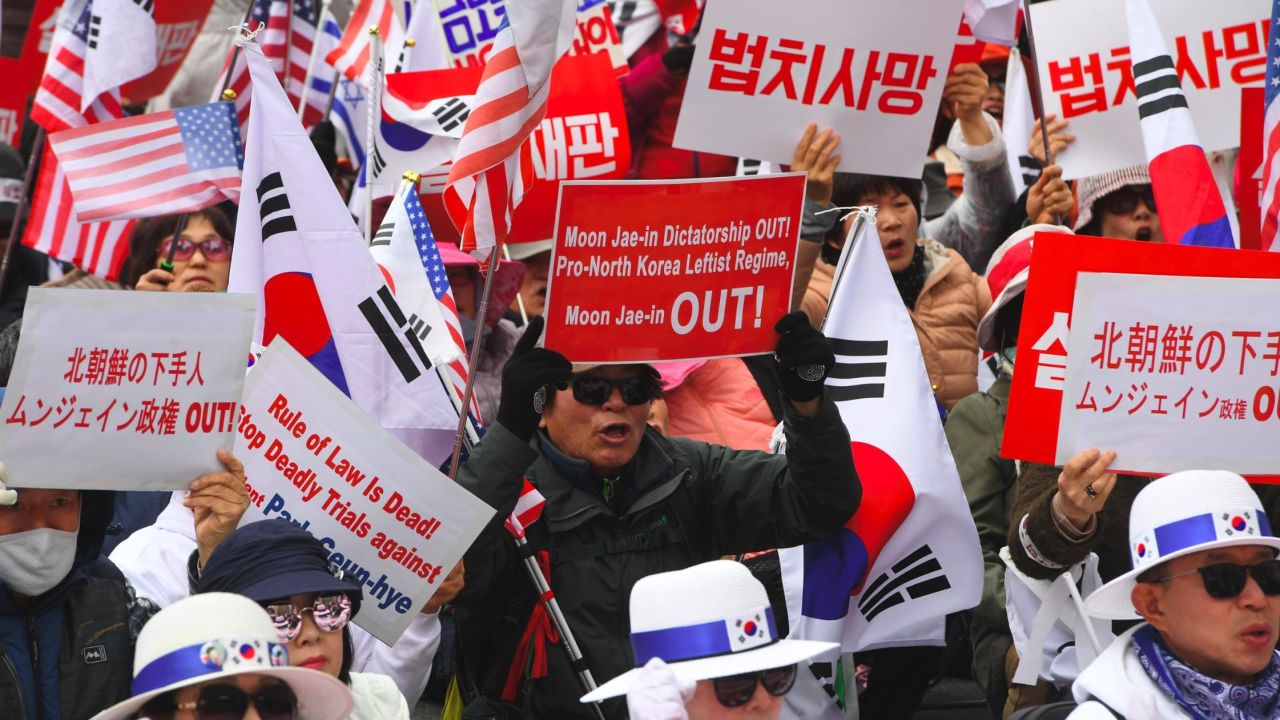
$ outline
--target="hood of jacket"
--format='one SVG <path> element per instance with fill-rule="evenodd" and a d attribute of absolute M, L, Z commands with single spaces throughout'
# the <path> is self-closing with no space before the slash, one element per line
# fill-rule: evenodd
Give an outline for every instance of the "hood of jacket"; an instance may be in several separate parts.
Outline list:
<path fill-rule="evenodd" d="M 71 569 L 58 585 L 34 599 L 27 605 L 20 607 L 15 603 L 6 583 L 0 580 L 0 615 L 21 615 L 30 612 L 41 612 L 47 608 L 57 604 L 88 578 L 95 564 L 99 560 L 107 528 L 113 515 L 115 491 L 83 490 L 81 494 L 81 511 L 75 558 Z"/>

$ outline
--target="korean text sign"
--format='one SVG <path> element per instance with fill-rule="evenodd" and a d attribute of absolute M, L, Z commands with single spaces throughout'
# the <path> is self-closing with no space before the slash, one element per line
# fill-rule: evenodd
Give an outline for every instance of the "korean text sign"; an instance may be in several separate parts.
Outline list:
<path fill-rule="evenodd" d="M 384 431 L 284 341 L 276 339 L 252 369 L 245 384 L 241 416 L 236 427 L 236 456 L 244 462 L 251 503 L 241 524 L 272 518 L 284 518 L 311 532 L 325 546 L 331 564 L 363 586 L 365 601 L 355 622 L 388 645 L 392 645 L 439 586 L 493 514 L 491 509 Z"/>
<path fill-rule="evenodd" d="M 1135 87 L 1123 1 L 1109 0 L 1054 0 L 1033 5 L 1041 87 L 1045 96 L 1045 111 L 1067 120 L 1078 140 L 1056 158 L 1069 180 L 1146 162 L 1137 109 L 1138 92 L 1160 92 L 1158 86 Z M 1271 6 L 1266 0 L 1236 0 L 1209 4 L 1198 0 L 1154 0 L 1150 3 L 1173 59 L 1202 145 L 1207 152 L 1240 145 L 1240 87 L 1261 84 L 1264 78 Z M 1024 138 L 1009 141 L 1026 143 Z"/>
<path fill-rule="evenodd" d="M 24 487 L 133 490 L 182 490 L 200 474 L 223 469 L 216 459 L 216 449 L 230 450 L 253 322 L 255 298 L 247 294 L 111 292 L 61 289 L 31 289 L 27 302 L 18 351 L 0 411 L 0 451 L 13 485 Z"/>
<path fill-rule="evenodd" d="M 1118 273 L 1179 278 L 1280 278 L 1280 255 L 1262 252 L 1154 244 L 1123 240 L 1043 233 L 1036 235 L 1018 339 L 1017 359 L 1001 451 L 1002 456 L 1052 465 L 1062 461 L 1061 452 L 1085 447 L 1067 448 L 1060 443 L 1060 425 L 1066 404 L 1089 404 L 1083 394 L 1072 397 L 1067 390 L 1071 363 L 1087 363 L 1098 351 L 1100 327 L 1088 332 L 1081 348 L 1072 341 L 1078 277 L 1090 273 Z M 1159 369 L 1182 368 L 1183 349 L 1189 344 L 1193 369 L 1196 352 L 1205 341 L 1201 363 L 1217 364 L 1217 338 L 1204 339 L 1210 329 L 1223 335 L 1224 344 L 1233 330 L 1250 331 L 1261 328 L 1194 327 L 1195 305 L 1201 301 L 1190 284 L 1177 303 L 1167 298 L 1161 319 L 1134 320 L 1127 327 L 1111 327 L 1112 350 L 1107 363 L 1129 369 L 1130 335 L 1134 341 L 1134 362 L 1155 363 L 1154 377 L 1173 374 Z M 1258 364 L 1249 366 L 1255 395 L 1271 378 L 1262 361 L 1267 335 L 1249 339 Z M 1214 372 L 1225 378 L 1225 370 L 1240 363 L 1241 339 L 1223 347 L 1222 365 Z M 1268 306 L 1242 306 L 1214 322 L 1226 323 L 1256 315 L 1267 319 Z M 1188 389 L 1183 386 L 1177 396 L 1160 401 L 1152 395 L 1136 413 L 1158 409 L 1173 411 L 1173 405 Z M 1202 405 L 1187 406 L 1186 432 L 1199 432 L 1191 418 L 1206 410 Z M 1141 401 L 1140 393 L 1130 400 L 1132 380 L 1123 387 L 1124 413 Z M 1156 355 L 1146 355 L 1150 350 L 1150 328 L 1161 322 Z M 1168 452 L 1182 447 L 1171 432 L 1159 437 Z M 1200 391 L 1210 392 L 1208 385 L 1195 388 L 1186 403 L 1205 400 Z M 1280 470 L 1264 473 L 1248 472 L 1252 479 L 1280 475 Z M 1112 395 L 1099 409 L 1109 407 L 1120 389 L 1112 385 Z M 1106 378 L 1101 388 L 1091 386 L 1095 403 L 1100 400 L 1095 391 L 1106 392 Z M 1122 467 L 1137 473 L 1164 472 L 1136 467 Z M 1231 403 L 1234 418 L 1236 399 L 1253 400 L 1242 392 Z M 1224 406 L 1220 403 L 1213 412 L 1222 413 Z"/>
<path fill-rule="evenodd" d="M 580 363 L 641 362 L 731 356 L 772 352 L 778 340 L 772 326 L 788 311 L 805 183 L 803 173 L 791 173 L 761 177 L 679 181 L 563 182 L 547 298 L 545 345 Z"/>
<path fill-rule="evenodd" d="M 791 159 L 795 143 L 810 122 L 837 130 L 846 140 L 865 139 L 856 152 L 844 152 L 840 170 L 919 178 L 957 36 L 962 4 L 959 0 L 904 0 L 888 3 L 859 0 L 813 0 L 800 11 L 791 5 L 766 0 L 707 3 L 673 144 L 677 147 L 784 163 Z"/>
<path fill-rule="evenodd" d="M 1256 475 L 1280 472 L 1280 456 L 1274 442 L 1280 423 L 1276 413 L 1280 378 L 1280 279 L 1157 276 L 1110 273 L 1079 273 L 1077 280 L 1069 347 L 1082 349 L 1068 354 L 1065 394 L 1060 413 L 1057 458 L 1060 464 L 1081 448 L 1104 447 L 1117 450 L 1116 468 L 1166 474 L 1199 466 Z"/>
<path fill-rule="evenodd" d="M 447 49 L 451 61 L 455 67 L 478 66 L 483 65 L 506 16 L 506 0 L 436 0 Z M 569 54 L 584 55 L 600 52 L 605 54 L 616 74 L 625 74 L 629 68 L 618 31 L 614 25 L 607 0 L 577 0 L 577 24 Z"/>

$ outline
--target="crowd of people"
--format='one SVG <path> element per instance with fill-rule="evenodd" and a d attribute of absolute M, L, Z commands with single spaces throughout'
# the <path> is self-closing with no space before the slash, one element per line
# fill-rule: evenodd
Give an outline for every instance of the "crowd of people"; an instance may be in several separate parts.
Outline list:
<path fill-rule="evenodd" d="M 873 206 L 881 249 L 918 337 L 930 386 L 979 536 L 985 571 L 980 603 L 948 619 L 948 646 L 887 648 L 844 657 L 849 683 L 840 690 L 846 715 L 874 719 L 911 717 L 934 680 L 947 674 L 972 677 L 993 717 L 1224 718 L 1280 718 L 1280 542 L 1270 530 L 1280 519 L 1280 493 L 1224 471 L 1188 471 L 1157 479 L 1114 474 L 1109 448 L 1081 451 L 1061 468 L 1013 461 L 1000 453 L 1033 238 L 1044 232 L 1162 243 L 1161 223 L 1144 165 L 1066 183 L 1052 157 L 1076 141 L 1067 122 L 1051 115 L 1027 137 L 1005 137 L 1002 128 L 1005 54 L 953 67 L 945 85 L 930 156 L 920 179 L 836 172 L 842 158 L 864 142 L 812 124 L 797 141 L 789 169 L 807 174 L 791 313 L 777 319 L 772 355 L 649 364 L 583 365 L 540 343 L 553 242 L 549 239 L 507 246 L 490 313 L 478 318 L 485 276 L 475 257 L 440 243 L 468 352 L 480 355 L 474 387 L 487 428 L 455 478 L 497 513 L 394 645 L 381 642 L 356 624 L 365 595 L 359 582 L 330 566 L 320 540 L 283 518 L 240 525 L 249 504 L 243 464 L 229 452 L 217 454 L 222 470 L 193 478 L 183 493 L 0 488 L 0 717 L 22 720 L 127 719 L 404 719 L 424 696 L 444 704 L 445 718 L 696 720 L 777 717 L 809 658 L 838 651 L 832 644 L 790 639 L 776 550 L 826 537 L 879 500 L 864 488 L 849 450 L 851 438 L 823 384 L 836 359 L 821 331 L 854 207 Z M 230 275 L 235 207 L 224 203 L 184 216 L 154 216 L 135 223 L 119 279 L 111 283 L 22 247 L 13 247 L 0 305 L 0 387 L 9 385 L 27 287 L 89 287 L 105 292 L 224 292 Z M 633 177 L 654 180 L 733 175 L 738 159 L 672 147 L 673 135 L 697 37 L 659 32 L 631 57 L 632 71 L 619 79 L 630 128 Z M 1020 588 L 1051 581 L 1086 564 L 1102 585 L 1086 602 L 1089 615 L 1110 620 L 1115 640 L 1087 664 L 1078 648 L 1032 646 Z M 503 526 L 529 482 L 546 501 L 521 548 Z M 530 558 L 542 569 L 582 657 L 571 656 L 528 572 Z M 1224 514 L 1248 517 L 1250 533 L 1159 533 L 1163 528 Z M 1007 146 L 1024 147 L 1040 164 L 1038 180 L 1017 195 Z M 311 135 L 331 169 L 346 150 L 323 123 Z M 24 154 L 0 146 L 0 175 L 24 179 Z M 26 207 L 0 197 L 0 237 L 22 220 Z M 768 452 L 778 425 L 787 440 L 782 455 Z M 1137 550 L 1147 536 L 1160 535 L 1158 553 Z M 588 695 L 579 679 L 586 670 L 601 687 Z M 1053 672 L 1019 673 L 1028 660 Z M 388 206 L 374 202 L 374 228 Z M 334 169 L 346 194 L 352 177 Z"/>

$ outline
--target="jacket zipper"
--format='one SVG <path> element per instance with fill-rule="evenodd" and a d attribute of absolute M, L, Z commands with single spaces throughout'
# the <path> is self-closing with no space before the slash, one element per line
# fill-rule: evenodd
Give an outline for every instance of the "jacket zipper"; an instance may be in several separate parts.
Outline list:
<path fill-rule="evenodd" d="M 38 639 L 36 620 L 34 614 L 28 614 L 28 636 L 33 674 L 33 683 L 35 691 L 36 718 L 44 718 L 43 694 L 40 687 L 42 677 L 39 664 Z"/>
<path fill-rule="evenodd" d="M 13 678 L 21 712 L 20 717 L 26 717 L 25 702 L 22 692 L 21 680 L 11 659 L 6 655 L 0 655 L 3 659 L 7 670 Z"/>

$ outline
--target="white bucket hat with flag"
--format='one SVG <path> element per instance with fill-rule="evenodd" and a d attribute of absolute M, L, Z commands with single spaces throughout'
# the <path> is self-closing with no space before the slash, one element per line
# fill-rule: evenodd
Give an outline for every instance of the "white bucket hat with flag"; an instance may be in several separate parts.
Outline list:
<path fill-rule="evenodd" d="M 787 666 L 839 647 L 837 643 L 780 639 L 766 591 L 743 564 L 718 559 L 682 570 L 651 575 L 636 582 L 630 597 L 631 640 L 636 668 L 615 678 L 583 697 L 581 702 L 593 702 L 626 694 L 648 660 L 657 657 L 666 663 L 679 682 L 691 682 Z"/>
<path fill-rule="evenodd" d="M 132 697 L 100 712 L 91 720 L 124 720 L 132 717 L 149 701 L 168 692 L 214 680 L 249 674 L 278 678 L 290 686 L 298 700 L 297 720 L 344 720 L 353 710 L 353 697 L 348 687 L 336 678 L 315 669 L 289 666 L 287 652 L 265 610 L 249 598 L 231 593 L 209 592 L 185 598 L 165 608 L 148 621 L 138 636 L 134 657 Z"/>
<path fill-rule="evenodd" d="M 999 352 L 1000 338 L 995 336 L 995 321 L 999 311 L 1024 292 L 1027 283 L 1034 235 L 1038 232 L 1050 232 L 1074 234 L 1064 226 L 1045 224 L 1034 224 L 1022 228 L 1011 235 L 993 254 L 988 264 L 986 278 L 993 300 L 992 304 L 979 322 L 977 331 L 980 348 L 990 352 Z"/>
<path fill-rule="evenodd" d="M 1140 617 L 1132 605 L 1131 594 L 1139 575 L 1158 565 L 1182 556 L 1215 548 L 1257 545 L 1280 549 L 1280 538 L 1273 536 L 1268 518 L 1256 493 L 1240 475 L 1226 471 L 1193 470 L 1175 473 L 1153 481 L 1139 492 L 1131 507 L 1129 521 L 1129 546 L 1132 563 L 1131 571 L 1112 580 L 1090 595 L 1086 601 L 1086 609 L 1090 615 L 1100 618 L 1127 620 Z"/>

